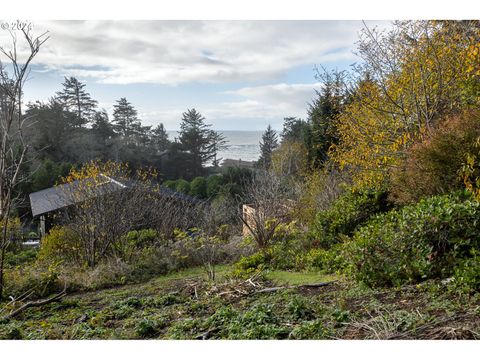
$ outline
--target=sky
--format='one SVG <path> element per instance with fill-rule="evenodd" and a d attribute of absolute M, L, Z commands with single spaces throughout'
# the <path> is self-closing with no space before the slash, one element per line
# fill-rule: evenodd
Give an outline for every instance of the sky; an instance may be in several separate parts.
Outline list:
<path fill-rule="evenodd" d="M 359 60 L 354 53 L 359 31 L 365 25 L 360 21 L 335 21 L 331 20 L 303 21 L 90 21 L 33 21 L 33 33 L 39 34 L 48 29 L 50 37 L 34 61 L 24 95 L 26 101 L 45 101 L 61 89 L 64 76 L 74 76 L 86 84 L 86 89 L 111 116 L 115 101 L 124 96 L 134 105 L 144 125 L 164 124 L 167 130 L 178 130 L 183 111 L 195 107 L 216 130 L 264 130 L 269 123 L 276 129 L 281 129 L 283 118 L 291 116 L 305 118 L 308 105 L 321 85 L 315 78 L 314 66 L 322 66 L 328 69 L 346 69 Z M 0 44 L 7 46 L 11 42 L 6 31 L 0 31 Z M 367 21 L 368 26 L 388 26 L 387 22 Z"/>

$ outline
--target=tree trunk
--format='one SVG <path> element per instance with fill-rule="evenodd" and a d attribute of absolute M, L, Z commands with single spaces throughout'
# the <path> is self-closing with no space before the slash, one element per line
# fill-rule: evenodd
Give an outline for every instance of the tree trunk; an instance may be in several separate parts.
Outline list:
<path fill-rule="evenodd" d="M 6 248 L 2 247 L 0 255 L 0 300 L 4 299 L 3 298 L 4 292 L 4 265 L 5 253 L 5 249 Z"/>

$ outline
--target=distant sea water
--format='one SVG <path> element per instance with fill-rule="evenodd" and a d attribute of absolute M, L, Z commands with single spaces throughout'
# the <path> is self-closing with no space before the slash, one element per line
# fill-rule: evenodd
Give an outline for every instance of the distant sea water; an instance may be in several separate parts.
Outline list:
<path fill-rule="evenodd" d="M 260 155 L 259 141 L 260 143 L 263 131 L 232 131 L 216 130 L 224 135 L 227 145 L 227 149 L 220 151 L 217 158 L 238 160 L 251 161 L 257 161 Z M 177 131 L 168 131 L 169 138 L 172 140 L 179 136 Z"/>

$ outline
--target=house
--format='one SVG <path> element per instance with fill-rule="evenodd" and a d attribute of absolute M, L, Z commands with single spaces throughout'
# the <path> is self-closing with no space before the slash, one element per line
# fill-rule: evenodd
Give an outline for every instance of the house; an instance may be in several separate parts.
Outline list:
<path fill-rule="evenodd" d="M 265 218 L 265 214 L 260 209 L 256 208 L 254 204 L 242 204 L 242 212 L 243 226 L 242 233 L 244 237 L 252 235 L 252 231 L 255 231 L 256 225 L 260 220 Z M 276 204 L 275 218 L 279 219 L 282 222 L 288 222 L 290 218 L 290 213 L 294 207 L 295 203 L 293 200 L 288 199 L 280 203 Z"/>
<path fill-rule="evenodd" d="M 242 207 L 243 219 L 243 221 L 244 219 L 242 232 L 243 236 L 247 236 L 251 235 L 251 231 L 250 228 L 253 229 L 255 228 L 255 224 L 254 219 L 253 217 L 256 211 L 256 210 L 252 205 L 248 204 L 244 204 Z"/>
<path fill-rule="evenodd" d="M 90 192 L 80 191 L 75 191 L 86 188 L 85 184 L 90 179 L 81 180 L 77 180 L 73 182 L 56 186 L 32 193 L 29 196 L 32 214 L 34 218 L 39 217 L 40 222 L 39 227 L 40 237 L 43 237 L 51 227 L 53 220 L 52 215 L 56 212 L 94 196 L 100 196 L 126 188 L 127 186 L 105 175 L 99 174 L 105 181 L 95 182 L 95 186 Z"/>
<path fill-rule="evenodd" d="M 256 166 L 254 161 L 247 161 L 239 159 L 224 159 L 221 164 L 221 167 L 236 167 L 252 169 Z"/>
<path fill-rule="evenodd" d="M 56 186 L 32 193 L 29 195 L 32 214 L 33 218 L 39 218 L 39 233 L 41 238 L 46 235 L 54 223 L 54 215 L 60 211 L 74 205 L 93 197 L 108 195 L 129 187 L 132 184 L 122 183 L 104 174 L 100 174 L 100 182 L 96 179 L 93 186 L 86 186 L 91 179 L 77 180 L 73 182 Z M 161 196 L 163 200 L 172 199 L 176 202 L 186 203 L 192 205 L 197 204 L 200 200 L 191 196 L 183 194 L 162 186 L 158 186 L 159 192 L 152 189 L 151 193 Z"/>

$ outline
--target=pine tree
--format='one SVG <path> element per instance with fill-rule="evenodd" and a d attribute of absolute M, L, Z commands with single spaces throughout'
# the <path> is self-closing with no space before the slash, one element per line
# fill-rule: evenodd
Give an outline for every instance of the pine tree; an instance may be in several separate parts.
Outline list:
<path fill-rule="evenodd" d="M 150 140 L 151 144 L 155 150 L 159 151 L 163 151 L 167 149 L 169 147 L 170 143 L 167 132 L 162 122 L 159 125 L 152 130 L 151 129 L 150 136 Z"/>
<path fill-rule="evenodd" d="M 105 143 L 108 139 L 112 138 L 115 134 L 113 130 L 112 124 L 109 122 L 108 115 L 105 110 L 96 113 L 92 123 L 92 130 L 95 135 Z"/>
<path fill-rule="evenodd" d="M 141 123 L 137 116 L 137 111 L 130 102 L 128 102 L 126 98 L 120 98 L 114 106 L 113 118 L 114 128 L 117 134 L 121 135 L 125 138 L 129 138 L 138 132 L 141 126 Z"/>
<path fill-rule="evenodd" d="M 324 74 L 318 74 L 317 79 L 323 81 L 323 86 L 321 90 L 317 92 L 317 98 L 310 104 L 307 111 L 309 126 L 306 136 L 307 159 L 309 163 L 314 169 L 322 166 L 328 158 L 328 152 L 331 146 L 337 144 L 339 140 L 339 136 L 336 127 L 336 120 L 343 108 L 348 97 L 346 91 L 342 72 L 335 72 L 329 73 L 324 70 Z"/>
<path fill-rule="evenodd" d="M 30 141 L 32 148 L 37 152 L 41 153 L 41 157 L 45 157 L 57 162 L 65 160 L 70 160 L 67 145 L 82 129 L 75 128 L 77 121 L 76 115 L 72 112 L 66 111 L 62 103 L 56 98 L 52 98 L 47 102 L 43 103 L 38 101 L 34 103 L 29 103 L 26 112 L 26 133 Z"/>
<path fill-rule="evenodd" d="M 202 174 L 203 165 L 212 160 L 216 157 L 217 150 L 213 143 L 217 133 L 209 128 L 211 125 L 205 123 L 205 119 L 199 112 L 194 109 L 190 109 L 185 112 L 182 115 L 181 129 L 179 135 L 179 140 L 183 151 L 186 151 L 190 154 L 192 170 L 194 177 Z"/>
<path fill-rule="evenodd" d="M 278 147 L 278 140 L 276 131 L 272 129 L 269 124 L 266 130 L 262 136 L 262 140 L 260 143 L 260 148 L 261 154 L 259 159 L 257 163 L 258 166 L 264 168 L 269 168 L 271 164 L 272 154 L 274 149 Z"/>
<path fill-rule="evenodd" d="M 85 85 L 79 81 L 74 77 L 69 78 L 65 77 L 65 81 L 63 84 L 63 90 L 56 93 L 58 99 L 67 110 L 76 114 L 75 127 L 80 128 L 92 120 L 95 115 L 95 110 L 97 106 L 97 101 L 91 98 L 90 94 L 85 91 Z"/>
<path fill-rule="evenodd" d="M 226 141 L 224 136 L 220 133 L 215 131 L 211 131 L 210 134 L 210 144 L 209 148 L 212 153 L 212 164 L 214 168 L 218 167 L 220 163 L 223 158 L 218 158 L 218 152 L 227 148 L 227 141 Z"/>
<path fill-rule="evenodd" d="M 283 129 L 281 135 L 282 142 L 289 141 L 304 141 L 305 139 L 308 127 L 308 123 L 301 119 L 294 117 L 284 117 Z"/>

